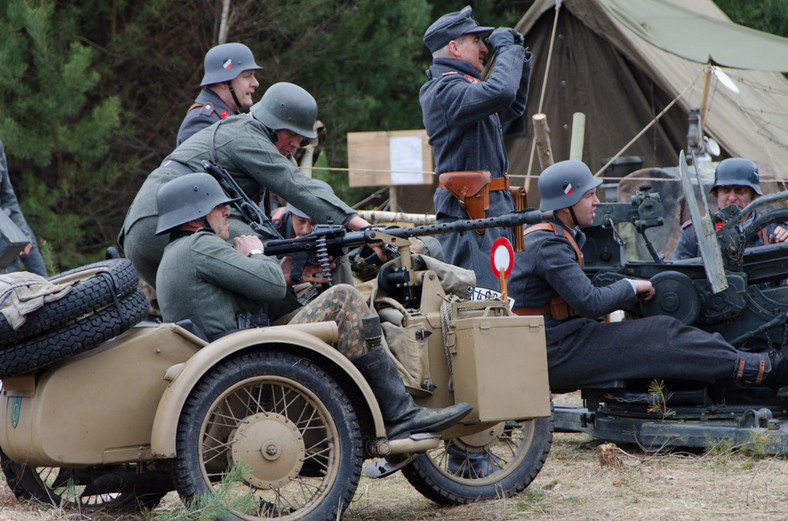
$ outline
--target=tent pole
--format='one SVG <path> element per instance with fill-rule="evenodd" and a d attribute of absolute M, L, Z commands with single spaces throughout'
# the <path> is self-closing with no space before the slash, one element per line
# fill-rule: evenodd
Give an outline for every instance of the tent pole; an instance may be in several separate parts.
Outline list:
<path fill-rule="evenodd" d="M 707 64 L 706 71 L 702 96 L 700 109 L 701 107 L 700 129 L 701 137 L 703 136 L 706 120 L 707 107 L 710 85 L 710 81 L 713 70 L 711 64 Z"/>
<path fill-rule="evenodd" d="M 546 67 L 541 90 L 539 104 L 537 112 L 541 114 L 544 101 L 547 82 L 556 33 L 557 29 L 558 17 L 562 2 L 562 0 L 556 0 L 554 23 L 552 29 Z M 531 149 L 525 183 L 526 193 L 530 192 L 531 182 L 531 176 L 536 144 L 536 140 L 533 138 Z"/>

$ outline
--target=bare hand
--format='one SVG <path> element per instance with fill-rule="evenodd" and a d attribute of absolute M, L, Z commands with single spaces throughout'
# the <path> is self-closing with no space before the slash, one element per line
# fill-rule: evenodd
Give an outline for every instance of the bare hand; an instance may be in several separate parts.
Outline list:
<path fill-rule="evenodd" d="M 655 294 L 655 290 L 652 284 L 649 280 L 638 280 L 634 280 L 636 293 L 640 300 L 648 301 L 652 299 Z"/>
<path fill-rule="evenodd" d="M 302 277 L 302 282 L 323 283 L 329 280 L 325 278 L 316 276 L 324 270 L 321 266 L 307 263 L 304 267 L 301 275 Z M 287 285 L 291 285 L 295 284 L 291 277 L 291 273 L 295 259 L 289 256 L 285 256 L 280 263 L 280 266 L 285 276 Z M 336 266 L 333 262 L 328 268 L 332 269 Z"/>
<path fill-rule="evenodd" d="M 241 235 L 233 239 L 233 248 L 243 255 L 248 256 L 251 251 L 256 250 L 264 251 L 264 247 L 258 236 Z"/>
<path fill-rule="evenodd" d="M 32 243 L 28 243 L 25 247 L 19 254 L 20 257 L 25 257 L 29 255 L 32 250 L 33 246 Z"/>
<path fill-rule="evenodd" d="M 356 231 L 372 225 L 369 222 L 357 215 L 350 219 L 346 225 L 348 229 Z M 388 259 L 386 254 L 380 244 L 368 244 L 375 252 L 378 257 L 382 262 L 386 262 Z"/>
<path fill-rule="evenodd" d="M 770 243 L 780 243 L 788 241 L 788 230 L 781 226 L 777 226 L 774 230 L 770 237 Z"/>

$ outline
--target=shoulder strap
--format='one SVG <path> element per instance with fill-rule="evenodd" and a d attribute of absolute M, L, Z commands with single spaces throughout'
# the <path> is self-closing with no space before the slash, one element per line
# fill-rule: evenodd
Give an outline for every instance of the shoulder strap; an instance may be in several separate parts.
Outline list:
<path fill-rule="evenodd" d="M 547 231 L 553 231 L 556 235 L 560 236 L 561 234 L 554 223 L 546 222 L 548 223 L 540 223 L 527 227 L 523 232 L 523 236 L 524 236 L 534 231 L 542 230 Z M 576 257 L 581 268 L 583 265 L 583 258 L 577 243 L 568 229 L 562 227 L 563 235 L 569 242 L 575 251 Z"/>

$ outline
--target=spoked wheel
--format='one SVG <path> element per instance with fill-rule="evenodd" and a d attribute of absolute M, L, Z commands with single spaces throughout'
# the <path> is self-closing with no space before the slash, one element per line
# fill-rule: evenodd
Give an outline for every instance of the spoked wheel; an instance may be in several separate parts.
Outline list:
<path fill-rule="evenodd" d="M 359 482 L 362 459 L 361 439 L 357 420 L 348 398 L 332 378 L 312 362 L 284 352 L 261 352 L 247 354 L 224 362 L 215 368 L 192 389 L 179 420 L 174 478 L 181 497 L 188 503 L 217 493 L 223 487 L 221 495 L 226 507 L 235 515 L 243 519 L 278 519 L 335 520 L 350 503 Z M 221 480 L 229 474 L 241 476 L 235 481 Z"/>
<path fill-rule="evenodd" d="M 8 458 L 4 453 L 0 452 L 0 459 L 7 483 L 17 498 L 23 500 L 34 500 L 60 507 L 78 510 L 84 513 L 93 512 L 106 512 L 111 513 L 132 512 L 156 507 L 167 491 L 165 488 L 155 491 L 140 493 L 132 490 L 132 485 L 125 486 L 117 478 L 127 472 L 134 473 L 133 469 L 120 469 L 116 472 L 108 471 L 92 471 L 88 469 L 78 469 L 72 470 L 54 467 L 34 467 L 18 464 Z M 95 472 L 100 472 L 100 478 Z"/>
<path fill-rule="evenodd" d="M 530 484 L 542 468 L 552 442 L 552 417 L 533 420 L 502 422 L 479 434 L 445 441 L 442 446 L 419 456 L 402 470 L 404 477 L 425 497 L 441 505 L 454 505 L 512 496 L 520 492 Z"/>

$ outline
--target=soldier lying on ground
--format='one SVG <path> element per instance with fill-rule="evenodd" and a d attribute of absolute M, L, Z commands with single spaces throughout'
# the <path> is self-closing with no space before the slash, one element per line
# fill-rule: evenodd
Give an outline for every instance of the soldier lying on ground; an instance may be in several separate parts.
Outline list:
<path fill-rule="evenodd" d="M 620 322 L 600 323 L 595 319 L 618 309 L 627 309 L 637 302 L 638 296 L 647 300 L 654 296 L 654 288 L 649 280 L 622 279 L 604 287 L 594 287 L 582 269 L 580 251 L 585 238 L 579 227 L 591 225 L 599 201 L 594 193 L 601 180 L 593 177 L 588 167 L 580 161 L 562 161 L 545 169 L 539 177 L 540 211 L 554 211 L 554 222 L 529 227 L 524 238 L 525 251 L 514 256 L 522 269 L 514 272 L 508 283 L 509 295 L 515 298 L 516 313 L 529 315 L 540 314 L 545 318 L 549 379 L 553 389 L 570 389 L 617 380 L 646 379 L 668 379 L 700 382 L 710 384 L 725 379 L 777 389 L 788 385 L 788 357 L 785 349 L 758 353 L 737 350 L 716 333 L 712 334 L 684 324 L 674 317 L 656 316 Z"/>
<path fill-rule="evenodd" d="M 259 316 L 262 312 L 279 313 L 279 301 L 284 297 L 289 274 L 287 266 L 283 270 L 275 260 L 264 255 L 262 241 L 256 236 L 241 235 L 233 240 L 233 247 L 228 242 L 230 213 L 226 206 L 229 201 L 216 180 L 208 174 L 188 174 L 165 184 L 156 196 L 159 212 L 157 234 L 170 234 L 157 277 L 158 298 L 164 321 L 173 322 L 189 319 L 211 339 L 237 330 L 237 314 Z M 330 288 L 309 304 L 299 309 L 290 322 L 294 324 L 334 320 L 340 329 L 336 349 L 353 362 L 370 385 L 379 403 L 389 438 L 409 433 L 440 431 L 450 426 L 470 412 L 471 406 L 464 402 L 442 409 L 429 409 L 417 407 L 407 392 L 394 364 L 386 350 L 379 346 L 371 347 L 364 341 L 361 324 L 362 318 L 372 313 L 359 293 L 350 285 L 338 285 Z"/>

